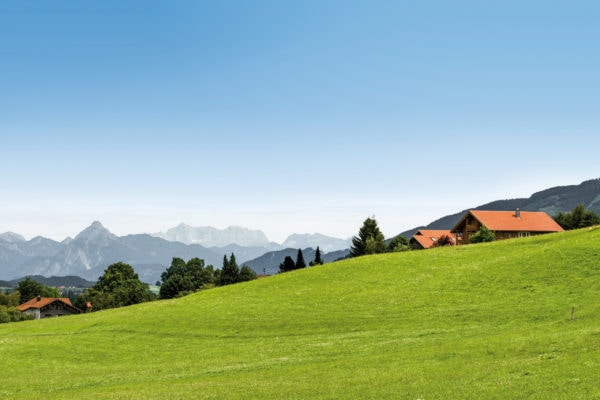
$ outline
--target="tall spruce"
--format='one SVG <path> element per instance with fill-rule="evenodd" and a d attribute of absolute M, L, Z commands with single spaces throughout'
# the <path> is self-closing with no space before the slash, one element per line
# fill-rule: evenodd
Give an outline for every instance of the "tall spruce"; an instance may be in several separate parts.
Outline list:
<path fill-rule="evenodd" d="M 297 258 L 295 264 L 295 269 L 299 269 L 306 268 L 306 264 L 301 249 L 298 249 Z"/>
<path fill-rule="evenodd" d="M 368 218 L 364 221 L 362 226 L 359 231 L 358 236 L 354 236 L 352 239 L 352 245 L 350 249 L 350 256 L 355 257 L 369 254 L 373 254 L 386 252 L 387 247 L 386 245 L 384 236 L 379 229 L 376 220 L 374 218 Z"/>
<path fill-rule="evenodd" d="M 315 266 L 324 264 L 323 263 L 323 261 L 321 257 L 321 254 L 319 246 L 318 245 L 315 253 L 315 257 L 314 260 L 309 263 L 310 266 Z"/>
<path fill-rule="evenodd" d="M 228 260 L 225 254 L 223 262 L 223 267 L 221 272 L 219 281 L 220 285 L 225 285 L 232 284 L 238 282 L 239 278 L 239 269 L 234 255 L 232 252 L 230 259 Z"/>

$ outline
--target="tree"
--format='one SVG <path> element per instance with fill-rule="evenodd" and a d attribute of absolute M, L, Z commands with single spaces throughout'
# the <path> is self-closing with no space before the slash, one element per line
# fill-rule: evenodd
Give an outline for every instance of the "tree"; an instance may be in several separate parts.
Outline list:
<path fill-rule="evenodd" d="M 409 244 L 409 240 L 404 236 L 400 235 L 396 235 L 390 242 L 388 246 L 388 251 L 393 252 L 406 251 L 411 250 L 411 248 Z"/>
<path fill-rule="evenodd" d="M 161 275 L 162 282 L 159 293 L 161 299 L 173 298 L 196 291 L 206 285 L 214 282 L 212 268 L 205 267 L 204 260 L 197 258 L 190 259 L 187 263 L 180 258 L 174 257 L 170 267 L 164 272 Z"/>
<path fill-rule="evenodd" d="M 358 236 L 354 236 L 352 239 L 352 245 L 350 249 L 350 256 L 355 257 L 370 254 L 382 253 L 385 252 L 387 247 L 385 243 L 385 239 L 378 227 L 375 218 L 367 218 L 363 223 L 362 227 L 360 228 Z"/>
<path fill-rule="evenodd" d="M 303 254 L 301 250 L 302 249 L 298 249 L 296 262 L 295 263 L 295 269 L 299 269 L 306 268 L 306 264 L 304 260 Z"/>
<path fill-rule="evenodd" d="M 310 266 L 314 266 L 321 265 L 323 264 L 323 260 L 321 258 L 321 253 L 319 247 L 318 245 L 315 253 L 315 257 L 314 260 L 309 263 Z"/>
<path fill-rule="evenodd" d="M 579 204 L 569 213 L 564 213 L 560 212 L 554 219 L 562 228 L 566 230 L 570 230 L 577 229 L 600 224 L 600 218 L 593 210 L 586 211 L 584 204 Z"/>
<path fill-rule="evenodd" d="M 475 243 L 490 242 L 495 240 L 495 234 L 486 227 L 482 225 L 479 230 L 470 236 L 469 241 L 471 243 Z"/>
<path fill-rule="evenodd" d="M 60 291 L 56 288 L 46 286 L 34 280 L 29 277 L 27 277 L 19 282 L 16 288 L 19 293 L 19 300 L 21 304 L 26 302 L 38 296 L 45 297 L 52 297 L 56 298 L 61 297 Z"/>
<path fill-rule="evenodd" d="M 155 296 L 149 289 L 148 284 L 141 282 L 138 276 L 130 265 L 122 262 L 118 262 L 109 266 L 99 278 L 95 285 L 84 293 L 85 300 L 91 302 L 95 310 L 121 307 L 153 300 Z"/>
<path fill-rule="evenodd" d="M 291 256 L 286 256 L 283 263 L 281 263 L 279 267 L 281 273 L 282 272 L 286 272 L 294 270 L 295 268 L 296 263 L 294 261 Z"/>
<path fill-rule="evenodd" d="M 241 282 L 249 281 L 253 280 L 257 278 L 257 274 L 249 267 L 245 264 L 240 270 L 239 277 L 238 281 Z"/>
<path fill-rule="evenodd" d="M 234 253 L 232 253 L 230 259 L 228 260 L 226 254 L 224 257 L 222 270 L 220 276 L 219 284 L 222 285 L 234 284 L 234 283 L 238 282 L 239 276 L 239 269 L 235 257 Z"/>

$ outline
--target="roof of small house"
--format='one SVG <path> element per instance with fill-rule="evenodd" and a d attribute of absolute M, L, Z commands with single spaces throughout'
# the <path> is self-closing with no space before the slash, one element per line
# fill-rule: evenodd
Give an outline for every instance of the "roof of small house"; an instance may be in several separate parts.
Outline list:
<path fill-rule="evenodd" d="M 548 232 L 560 232 L 564 229 L 559 225 L 545 212 L 518 211 L 500 211 L 478 210 L 469 210 L 454 227 L 452 230 L 453 231 L 460 225 L 469 214 L 476 218 L 480 223 L 492 231 L 511 231 Z"/>
<path fill-rule="evenodd" d="M 414 234 L 411 239 L 417 242 L 424 248 L 429 248 L 433 246 L 437 241 L 441 237 L 447 234 L 455 245 L 455 238 L 450 230 L 429 230 L 421 229 Z"/>
<path fill-rule="evenodd" d="M 39 309 L 54 302 L 58 301 L 63 303 L 72 308 L 76 308 L 72 304 L 69 298 L 64 298 L 42 297 L 36 297 L 22 304 L 17 307 L 21 312 L 25 311 L 29 309 Z"/>

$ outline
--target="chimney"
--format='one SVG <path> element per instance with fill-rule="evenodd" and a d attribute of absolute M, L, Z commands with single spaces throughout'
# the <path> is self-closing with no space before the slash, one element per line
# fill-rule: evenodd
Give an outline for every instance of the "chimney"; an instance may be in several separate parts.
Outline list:
<path fill-rule="evenodd" d="M 39 302 L 41 300 L 41 296 L 39 295 L 37 295 L 36 300 Z"/>
<path fill-rule="evenodd" d="M 520 213 L 520 209 L 518 208 L 516 208 L 515 215 L 516 218 L 519 219 L 520 219 L 521 215 Z"/>

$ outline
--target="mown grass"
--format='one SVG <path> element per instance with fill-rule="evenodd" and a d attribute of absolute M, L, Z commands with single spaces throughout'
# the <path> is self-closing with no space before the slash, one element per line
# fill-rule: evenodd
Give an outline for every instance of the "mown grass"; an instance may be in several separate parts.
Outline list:
<path fill-rule="evenodd" d="M 209 290 L 182 298 L 73 317 L 0 325 L 0 398 L 23 399 L 254 399 L 384 399 L 587 399 L 600 398 L 597 376 L 600 371 L 600 229 L 585 230 L 486 244 L 357 258 L 237 285 Z M 571 306 L 575 306 L 575 320 L 571 320 Z"/>

